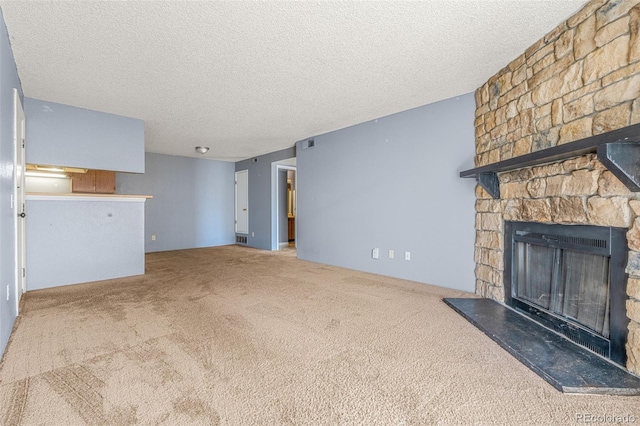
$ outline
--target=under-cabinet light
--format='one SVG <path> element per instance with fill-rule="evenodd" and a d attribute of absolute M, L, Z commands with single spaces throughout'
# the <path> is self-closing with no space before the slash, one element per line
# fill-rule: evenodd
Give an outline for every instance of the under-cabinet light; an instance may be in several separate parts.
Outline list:
<path fill-rule="evenodd" d="M 65 174 L 59 173 L 43 172 L 31 171 L 27 171 L 26 173 L 25 171 L 25 176 L 34 177 L 56 178 L 66 178 L 69 177 Z"/>
<path fill-rule="evenodd" d="M 64 171 L 64 169 L 58 167 L 48 166 L 39 166 L 37 165 L 35 166 L 38 171 L 54 172 L 61 173 L 65 172 Z"/>

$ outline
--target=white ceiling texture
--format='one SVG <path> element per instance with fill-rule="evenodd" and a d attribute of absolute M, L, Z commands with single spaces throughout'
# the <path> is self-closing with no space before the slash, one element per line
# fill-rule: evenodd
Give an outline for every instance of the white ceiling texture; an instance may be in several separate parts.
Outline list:
<path fill-rule="evenodd" d="M 585 4 L 584 0 L 494 0 L 358 1 L 8 1 L 0 1 L 25 96 L 137 118 L 145 121 L 146 151 L 173 155 L 201 157 L 193 148 L 201 145 L 212 147 L 204 158 L 235 161 L 293 146 L 295 141 L 473 91 L 522 52 Z"/>

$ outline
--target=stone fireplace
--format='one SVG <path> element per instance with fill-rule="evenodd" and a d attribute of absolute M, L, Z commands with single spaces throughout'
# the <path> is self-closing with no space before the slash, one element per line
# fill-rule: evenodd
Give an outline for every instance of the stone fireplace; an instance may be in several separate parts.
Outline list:
<path fill-rule="evenodd" d="M 640 0 L 593 0 L 514 60 L 476 91 L 476 167 L 486 166 L 631 126 L 640 123 Z M 533 222 L 545 224 L 582 225 L 622 228 L 626 231 L 626 295 L 623 306 L 617 306 L 615 315 L 623 315 L 628 323 L 624 354 L 626 369 L 640 375 L 640 192 L 631 191 L 600 161 L 595 153 L 577 154 L 573 157 L 497 173 L 498 199 L 480 185 L 476 188 L 476 294 L 505 303 L 511 297 L 505 291 L 505 252 L 505 229 L 508 222 Z"/>

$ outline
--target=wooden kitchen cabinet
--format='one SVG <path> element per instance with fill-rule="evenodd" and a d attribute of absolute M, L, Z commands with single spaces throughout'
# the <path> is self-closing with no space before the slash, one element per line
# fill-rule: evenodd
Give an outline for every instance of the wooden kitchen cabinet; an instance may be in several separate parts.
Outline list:
<path fill-rule="evenodd" d="M 70 173 L 72 186 L 72 192 L 89 193 L 95 192 L 95 173 L 90 173 L 93 171 L 89 171 L 86 173 Z"/>
<path fill-rule="evenodd" d="M 288 239 L 290 242 L 295 241 L 295 218 L 293 217 L 288 217 Z"/>
<path fill-rule="evenodd" d="M 116 190 L 116 175 L 114 171 L 109 171 L 95 170 L 95 192 L 98 193 L 113 194 Z"/>
<path fill-rule="evenodd" d="M 72 192 L 77 193 L 94 193 L 111 194 L 115 193 L 116 185 L 116 177 L 115 172 L 111 171 L 95 170 L 88 170 L 87 173 L 71 173 L 72 187 Z"/>

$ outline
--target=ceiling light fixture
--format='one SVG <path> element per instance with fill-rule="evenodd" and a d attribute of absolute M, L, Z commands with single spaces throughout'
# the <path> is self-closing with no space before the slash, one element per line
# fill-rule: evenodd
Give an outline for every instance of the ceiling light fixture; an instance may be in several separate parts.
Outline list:
<path fill-rule="evenodd" d="M 203 154 L 204 154 L 209 151 L 210 148 L 208 147 L 198 146 L 194 148 L 198 153 Z"/>

